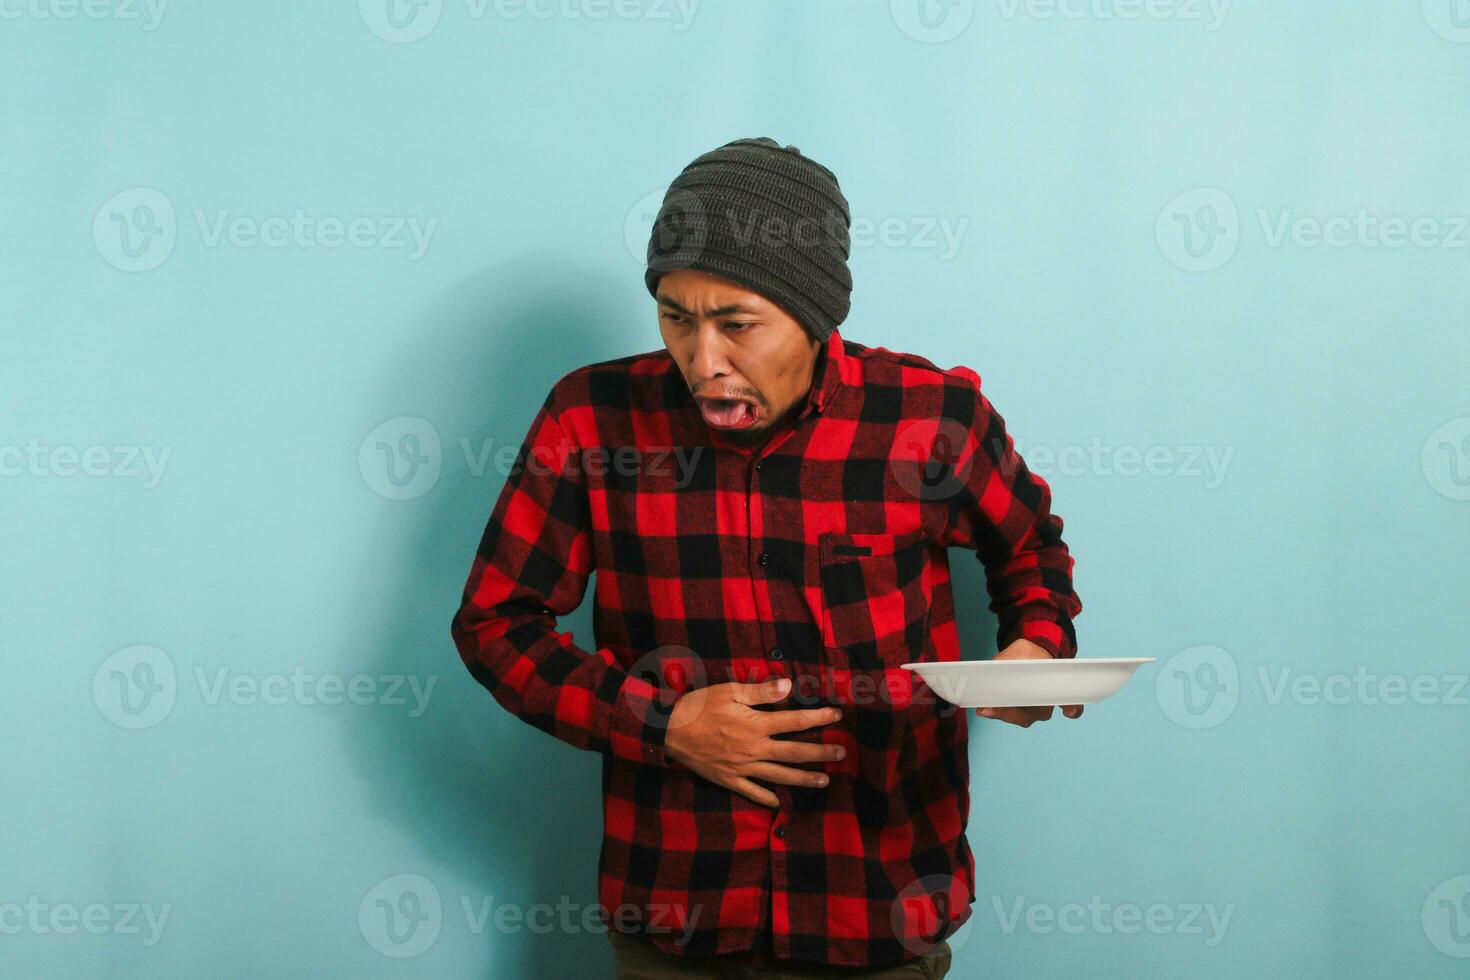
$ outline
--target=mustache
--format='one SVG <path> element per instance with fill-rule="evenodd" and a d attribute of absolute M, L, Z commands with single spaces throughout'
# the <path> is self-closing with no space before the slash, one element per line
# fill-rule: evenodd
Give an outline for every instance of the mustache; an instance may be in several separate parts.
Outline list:
<path fill-rule="evenodd" d="M 732 389 L 720 390 L 706 390 L 706 385 L 693 389 L 692 394 L 699 397 L 721 398 L 735 400 L 746 400 L 761 405 L 765 405 L 765 399 L 757 392 L 749 390 Z"/>

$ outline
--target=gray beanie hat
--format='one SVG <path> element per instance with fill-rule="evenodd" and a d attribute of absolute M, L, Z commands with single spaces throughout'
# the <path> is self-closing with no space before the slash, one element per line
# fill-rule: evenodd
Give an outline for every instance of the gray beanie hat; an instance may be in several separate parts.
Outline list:
<path fill-rule="evenodd" d="M 739 139 L 697 157 L 670 184 L 654 222 L 648 249 L 645 283 L 654 297 L 661 274 L 686 267 L 708 272 L 748 287 L 783 307 L 819 340 L 826 340 L 849 313 L 852 281 L 847 262 L 850 250 L 850 211 L 834 173 L 790 145 L 782 147 L 769 137 Z"/>

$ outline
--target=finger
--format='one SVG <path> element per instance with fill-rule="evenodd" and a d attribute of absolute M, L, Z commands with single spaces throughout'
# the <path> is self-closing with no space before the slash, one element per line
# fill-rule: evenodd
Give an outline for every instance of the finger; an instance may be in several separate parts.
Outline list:
<path fill-rule="evenodd" d="M 1063 713 L 1066 717 L 1075 719 L 1080 717 L 1083 712 L 1083 705 L 1069 705 L 1063 707 Z"/>
<path fill-rule="evenodd" d="M 1039 720 L 1047 720 L 1051 714 L 1052 708 L 1020 707 L 1007 707 L 1003 708 L 989 708 L 979 709 L 979 714 L 984 717 L 998 720 L 1025 728 Z"/>
<path fill-rule="evenodd" d="M 796 786 L 817 788 L 827 786 L 829 779 L 825 773 L 793 768 L 768 762 L 748 764 L 743 770 L 748 776 L 761 779 L 765 782 Z"/>
<path fill-rule="evenodd" d="M 802 742 L 780 739 L 767 739 L 760 747 L 760 759 L 769 761 L 800 763 L 839 761 L 846 757 L 846 748 L 841 745 Z"/>
<path fill-rule="evenodd" d="M 743 777 L 733 777 L 726 786 L 731 789 L 741 794 L 755 803 L 775 809 L 779 809 L 780 803 L 779 798 L 772 792 Z"/>
<path fill-rule="evenodd" d="M 784 677 L 772 677 L 758 682 L 732 684 L 733 689 L 732 696 L 738 702 L 749 706 L 779 702 L 785 698 L 790 691 L 791 681 Z"/>
<path fill-rule="evenodd" d="M 764 713 L 762 724 L 763 731 L 767 734 L 773 734 L 799 731 L 822 725 L 831 724 L 841 719 L 842 711 L 835 707 L 806 709 L 789 709 Z"/>

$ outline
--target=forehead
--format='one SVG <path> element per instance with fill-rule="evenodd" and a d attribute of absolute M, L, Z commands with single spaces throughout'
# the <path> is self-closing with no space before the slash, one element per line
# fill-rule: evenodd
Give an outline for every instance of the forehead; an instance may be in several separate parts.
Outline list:
<path fill-rule="evenodd" d="M 659 301 L 687 312 L 715 315 L 734 312 L 767 312 L 772 308 L 770 303 L 760 294 L 734 282 L 699 270 L 684 269 L 667 273 L 660 277 L 657 291 Z"/>

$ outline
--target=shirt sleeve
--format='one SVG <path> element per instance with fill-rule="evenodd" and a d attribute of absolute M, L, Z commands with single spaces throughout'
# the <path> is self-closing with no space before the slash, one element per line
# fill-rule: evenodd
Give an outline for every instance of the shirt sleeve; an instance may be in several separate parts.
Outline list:
<path fill-rule="evenodd" d="M 590 653 L 575 645 L 570 634 L 556 631 L 556 617 L 570 613 L 582 602 L 593 563 L 584 459 L 557 419 L 554 388 L 534 419 L 486 525 L 458 609 L 451 622 L 451 633 L 464 665 L 502 706 L 528 723 L 576 747 L 608 753 L 633 762 L 665 767 L 664 740 L 673 694 L 623 669 L 609 648 Z"/>
<path fill-rule="evenodd" d="M 1074 561 L 1062 536 L 1063 520 L 1051 511 L 1051 490 L 1043 478 L 1030 472 L 1014 445 L 1002 418 L 981 390 L 979 376 L 964 368 L 956 370 L 961 381 L 947 392 L 944 419 L 936 437 L 959 445 L 948 450 L 936 445 L 936 459 L 952 462 L 947 497 L 949 508 L 947 544 L 974 549 L 985 569 L 991 611 L 998 617 L 997 643 L 1000 650 L 1021 637 L 1038 644 L 1056 658 L 1075 658 L 1077 647 L 1073 621 L 1083 607 L 1073 588 Z"/>

